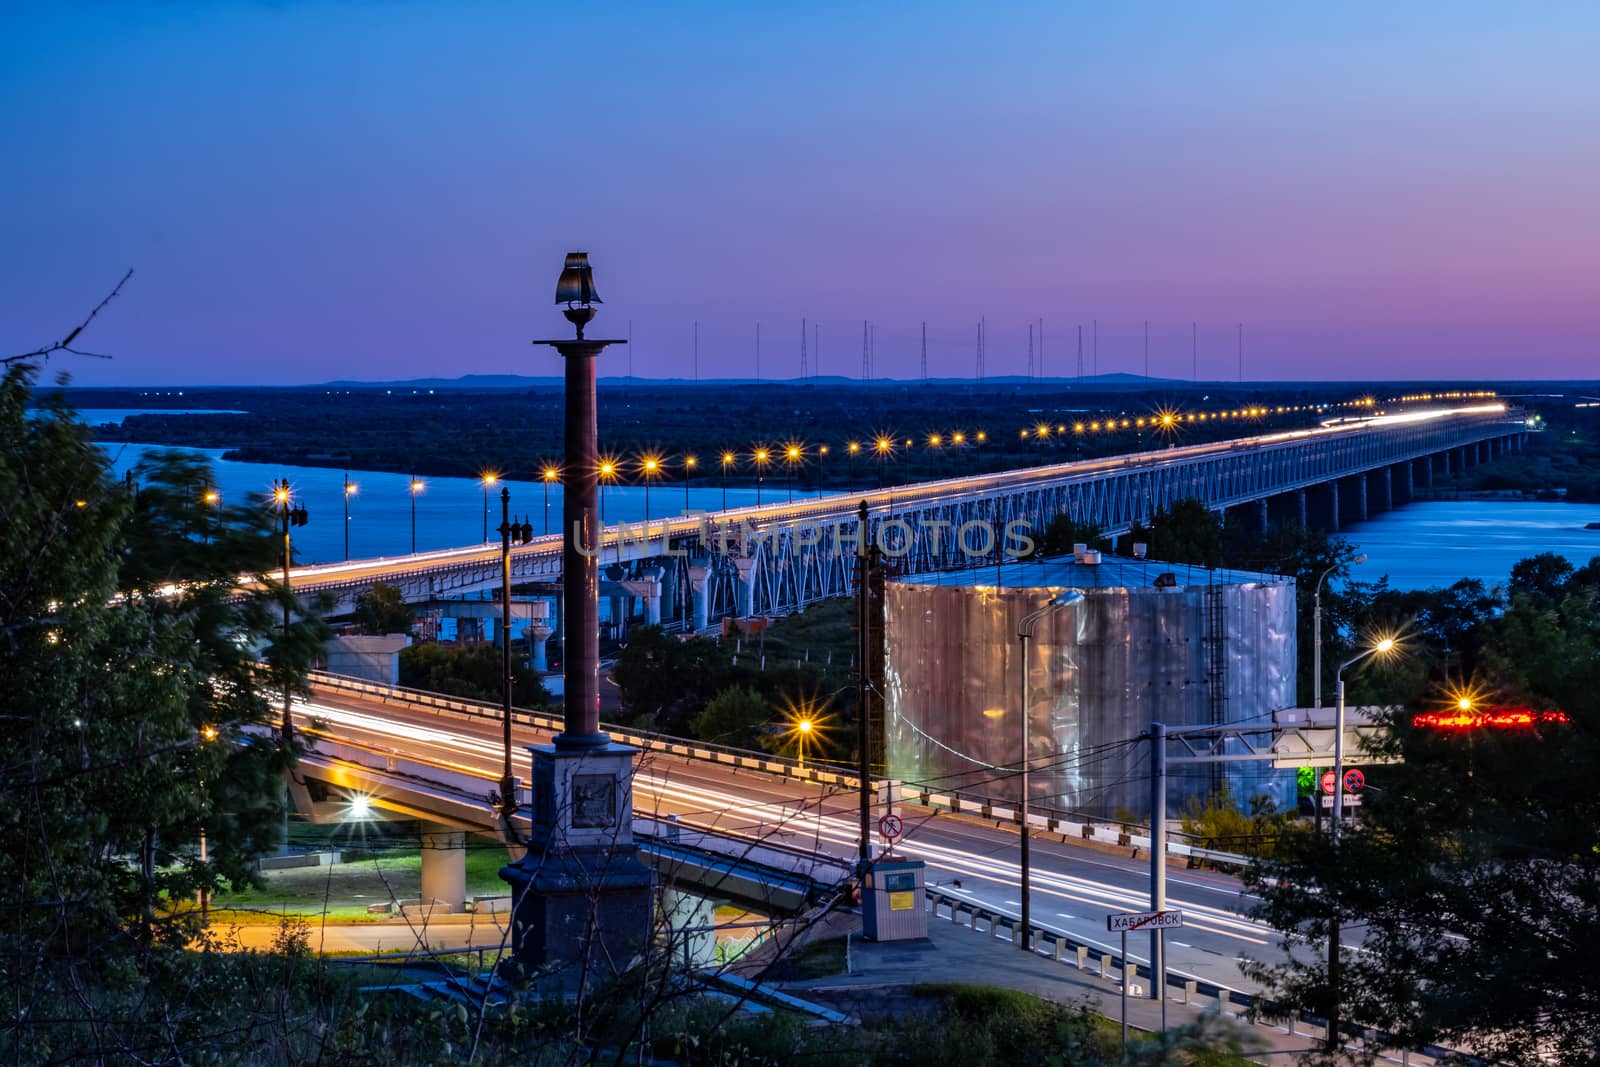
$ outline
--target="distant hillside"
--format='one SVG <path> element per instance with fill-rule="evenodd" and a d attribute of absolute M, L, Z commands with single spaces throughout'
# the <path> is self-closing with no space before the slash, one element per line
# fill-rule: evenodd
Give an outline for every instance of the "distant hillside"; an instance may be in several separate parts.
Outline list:
<path fill-rule="evenodd" d="M 700 379 L 606 376 L 599 379 L 601 384 L 611 386 L 635 385 L 661 387 L 785 385 L 804 387 L 904 387 L 922 385 L 977 387 L 1044 385 L 1061 388 L 1090 387 L 1104 389 L 1203 384 L 1122 373 L 1109 373 L 1081 378 L 1031 378 L 1019 375 L 1003 375 L 976 380 L 968 378 L 931 378 L 925 381 L 914 379 L 875 378 L 864 382 L 860 379 L 831 375 L 800 379 L 704 378 Z M 473 374 L 452 378 L 426 378 L 385 381 L 335 380 L 315 385 L 310 388 L 374 389 L 443 389 L 477 391 L 560 387 L 562 379 L 556 376 L 529 376 Z"/>

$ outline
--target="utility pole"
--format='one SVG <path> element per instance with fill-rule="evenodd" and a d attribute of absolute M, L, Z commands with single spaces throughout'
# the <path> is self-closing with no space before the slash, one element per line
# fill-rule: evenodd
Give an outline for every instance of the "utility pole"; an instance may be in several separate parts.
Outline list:
<path fill-rule="evenodd" d="M 860 876 L 865 877 L 870 861 L 871 805 L 870 750 L 871 645 L 870 628 L 871 622 L 870 587 L 873 562 L 869 541 L 867 501 L 862 500 L 858 507 L 857 578 L 857 682 L 859 807 L 860 835 L 859 848 Z"/>

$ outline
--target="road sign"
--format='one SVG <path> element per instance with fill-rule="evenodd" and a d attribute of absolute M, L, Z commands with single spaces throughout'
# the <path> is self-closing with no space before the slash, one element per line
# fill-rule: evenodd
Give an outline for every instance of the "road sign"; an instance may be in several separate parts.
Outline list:
<path fill-rule="evenodd" d="M 892 812 L 881 817 L 878 826 L 881 834 L 891 842 L 898 838 L 903 833 L 903 823 L 901 818 Z"/>
<path fill-rule="evenodd" d="M 1320 781 L 1322 793 L 1331 795 L 1334 791 L 1335 785 L 1335 774 L 1330 770 L 1323 774 Z"/>
<path fill-rule="evenodd" d="M 1348 808 L 1361 806 L 1362 802 L 1362 797 L 1358 794 L 1346 794 L 1343 799 L 1342 808 Z M 1334 805 L 1334 797 L 1330 795 L 1326 795 L 1321 798 L 1321 807 L 1331 809 Z"/>
<path fill-rule="evenodd" d="M 1183 927 L 1183 912 L 1176 910 L 1166 910 L 1158 912 L 1126 913 L 1115 913 L 1107 915 L 1107 929 L 1111 932 L 1128 932 L 1140 930 L 1152 930 Z"/>
<path fill-rule="evenodd" d="M 1364 772 L 1358 769 L 1352 769 L 1345 772 L 1344 777 L 1344 786 L 1346 791 L 1350 793 L 1359 793 L 1364 787 L 1366 783 Z"/>

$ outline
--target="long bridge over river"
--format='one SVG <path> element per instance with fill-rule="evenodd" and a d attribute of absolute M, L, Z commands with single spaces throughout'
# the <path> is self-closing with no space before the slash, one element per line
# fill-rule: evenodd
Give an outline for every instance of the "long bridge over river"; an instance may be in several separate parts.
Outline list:
<path fill-rule="evenodd" d="M 700 631 L 719 618 L 788 613 L 819 599 L 852 593 L 862 503 L 867 504 L 867 535 L 903 574 L 972 566 L 1023 550 L 1058 514 L 1099 527 L 1113 538 L 1183 498 L 1197 498 L 1217 512 L 1234 512 L 1255 527 L 1285 520 L 1332 530 L 1404 503 L 1436 477 L 1521 447 L 1528 431 L 1519 411 L 1496 403 L 1423 410 L 1332 422 L 1319 427 L 1096 459 L 934 481 L 605 527 L 598 545 L 603 595 L 613 598 L 612 618 L 627 618 L 637 597 L 649 622 L 675 621 Z M 379 581 L 398 586 L 411 604 L 464 597 L 500 586 L 500 547 L 473 546 L 404 556 L 300 567 L 291 572 L 297 593 L 333 593 L 337 612 L 351 610 L 355 596 Z M 561 573 L 561 535 L 555 533 L 512 548 L 513 584 L 553 599 Z"/>

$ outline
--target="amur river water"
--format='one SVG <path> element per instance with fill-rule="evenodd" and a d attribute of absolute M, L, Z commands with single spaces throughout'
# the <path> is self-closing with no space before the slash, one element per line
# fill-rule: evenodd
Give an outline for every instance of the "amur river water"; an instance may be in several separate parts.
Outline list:
<path fill-rule="evenodd" d="M 1409 589 L 1448 585 L 1463 577 L 1479 578 L 1489 585 L 1504 583 L 1517 560 L 1548 550 L 1565 556 L 1577 566 L 1600 554 L 1600 530 L 1584 529 L 1588 522 L 1600 522 L 1600 505 L 1503 500 L 1419 501 L 1347 528 L 1342 534 L 1368 556 L 1368 562 L 1357 569 L 1359 580 L 1374 581 L 1386 575 L 1393 587 Z M 310 513 L 310 524 L 293 532 L 299 562 L 331 562 L 344 558 L 344 472 L 334 469 L 234 462 L 222 459 L 222 450 L 195 450 L 211 458 L 224 499 L 235 502 L 266 491 L 277 478 L 286 478 Z M 352 558 L 401 555 L 412 550 L 412 497 L 409 475 L 381 472 L 349 471 L 357 490 L 350 496 L 349 549 Z M 485 493 L 477 479 L 435 478 L 415 495 L 416 548 L 423 550 L 478 544 L 484 539 Z M 536 533 L 561 529 L 560 486 L 550 487 L 548 513 L 543 483 L 511 478 L 512 512 L 527 518 Z M 605 520 L 638 522 L 646 517 L 647 495 L 643 486 L 606 486 L 603 505 Z M 649 518 L 659 519 L 685 511 L 683 482 L 664 479 L 648 491 Z M 692 482 L 687 506 L 713 511 L 723 506 L 723 492 L 715 475 Z M 117 477 L 158 445 L 110 444 Z M 789 497 L 782 473 L 774 471 L 761 495 L 762 502 L 772 503 Z M 752 487 L 730 487 L 725 494 L 728 507 L 753 504 L 758 496 Z M 499 486 L 488 493 L 489 539 L 500 522 Z M 85 411 L 80 414 L 90 422 L 116 421 L 133 411 Z"/>

